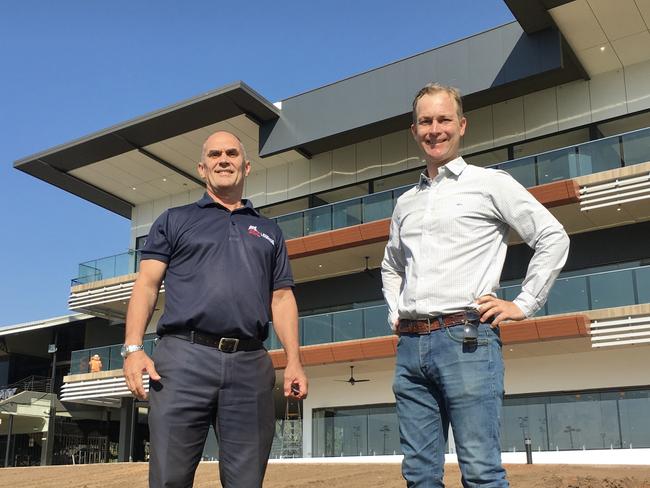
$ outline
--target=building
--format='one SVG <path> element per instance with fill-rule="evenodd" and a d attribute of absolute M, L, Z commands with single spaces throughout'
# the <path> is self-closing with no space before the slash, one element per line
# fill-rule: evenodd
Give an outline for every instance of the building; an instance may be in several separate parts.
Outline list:
<path fill-rule="evenodd" d="M 132 220 L 128 252 L 82 264 L 71 286 L 69 307 L 74 311 L 122 323 L 137 270 L 138 251 L 154 219 L 167 208 L 198 200 L 204 191 L 194 169 L 204 138 L 217 128 L 234 132 L 245 142 L 253 167 L 245 193 L 266 216 L 276 219 L 285 235 L 292 262 L 301 317 L 302 356 L 311 382 L 309 398 L 300 405 L 287 404 L 277 391 L 278 434 L 273 456 L 333 457 L 400 453 L 391 384 L 396 340 L 388 331 L 378 268 L 388 234 L 388 221 L 396 198 L 416 181 L 424 165 L 409 133 L 411 101 L 418 89 L 430 80 L 457 86 L 462 92 L 469 126 L 461 150 L 468 162 L 505 169 L 556 215 L 573 239 L 569 260 L 544 309 L 535 318 L 503 326 L 506 385 L 502 451 L 522 452 L 526 436 L 543 459 L 647 462 L 650 445 L 650 375 L 650 159 L 650 8 L 644 3 L 626 0 L 614 3 L 601 0 L 505 0 L 517 21 L 272 104 L 242 81 L 15 162 L 16 168 Z M 122 381 L 118 342 L 101 352 L 104 371 L 90 374 L 75 367 L 96 352 L 94 345 L 72 352 L 70 369 L 60 393 L 62 404 L 110 409 L 120 421 L 120 459 L 146 458 L 146 403 L 135 402 Z M 516 295 L 531 252 L 513 234 L 499 292 L 505 298 Z M 284 359 L 273 334 L 267 342 L 280 377 Z M 165 301 L 164 288 L 148 331 L 153 332 Z M 206 457 L 216 456 L 216 447 L 208 446 Z"/>

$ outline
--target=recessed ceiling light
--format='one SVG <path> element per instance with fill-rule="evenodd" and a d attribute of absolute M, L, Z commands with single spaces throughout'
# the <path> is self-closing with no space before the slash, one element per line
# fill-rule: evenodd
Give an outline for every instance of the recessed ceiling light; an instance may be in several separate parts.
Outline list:
<path fill-rule="evenodd" d="M 162 181 L 165 182 L 167 181 L 167 178 L 163 178 Z"/>
<path fill-rule="evenodd" d="M 606 48 L 604 47 L 606 46 L 601 46 L 600 49 L 601 52 L 604 52 Z"/>
<path fill-rule="evenodd" d="M 135 191 L 136 189 L 136 187 L 131 187 L 131 189 Z"/>
<path fill-rule="evenodd" d="M 322 268 L 324 266 L 322 264 L 318 264 L 318 268 Z"/>

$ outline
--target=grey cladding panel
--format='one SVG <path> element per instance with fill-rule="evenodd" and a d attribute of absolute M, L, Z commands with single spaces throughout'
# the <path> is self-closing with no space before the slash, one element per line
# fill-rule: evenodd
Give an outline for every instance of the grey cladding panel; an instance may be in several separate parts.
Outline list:
<path fill-rule="evenodd" d="M 387 121 L 399 119 L 407 120 L 411 111 L 411 101 L 416 92 L 426 83 L 434 81 L 457 86 L 465 96 L 496 90 L 505 85 L 510 85 L 561 67 L 562 59 L 560 37 L 557 32 L 548 30 L 528 37 L 516 22 L 397 62 L 283 101 L 280 119 L 263 126 L 260 135 L 260 155 L 266 156 L 297 147 L 313 153 L 323 148 L 322 142 L 344 133 L 347 141 L 355 130 L 360 133 L 374 126 L 385 126 Z"/>

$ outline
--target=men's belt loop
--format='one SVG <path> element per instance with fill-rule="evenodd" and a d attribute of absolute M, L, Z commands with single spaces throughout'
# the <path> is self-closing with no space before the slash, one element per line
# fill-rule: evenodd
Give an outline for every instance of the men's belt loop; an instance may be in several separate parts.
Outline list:
<path fill-rule="evenodd" d="M 194 344 L 194 338 L 195 332 L 196 331 L 192 330 L 190 332 L 190 343 Z"/>

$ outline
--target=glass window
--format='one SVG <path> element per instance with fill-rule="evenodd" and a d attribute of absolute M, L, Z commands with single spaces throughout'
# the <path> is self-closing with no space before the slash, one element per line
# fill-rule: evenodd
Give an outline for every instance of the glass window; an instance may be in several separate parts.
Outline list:
<path fill-rule="evenodd" d="M 508 152 L 507 148 L 503 148 L 495 150 L 467 156 L 463 155 L 463 157 L 467 163 L 483 167 L 490 166 L 504 162 L 508 160 Z"/>
<path fill-rule="evenodd" d="M 309 208 L 309 201 L 308 197 L 304 197 L 293 200 L 259 208 L 258 210 L 260 214 L 268 218 L 272 218 L 302 211 Z"/>
<path fill-rule="evenodd" d="M 528 437 L 532 442 L 532 446 L 533 450 L 548 450 L 548 429 L 547 422 L 546 407 L 544 399 L 539 397 L 527 398 L 505 399 L 503 409 L 502 438 L 502 451 L 525 451 L 524 439 Z"/>
<path fill-rule="evenodd" d="M 410 171 L 375 180 L 373 182 L 374 193 L 380 192 L 404 186 L 414 186 L 419 180 L 420 175 L 424 168 L 422 167 Z"/>
<path fill-rule="evenodd" d="M 399 444 L 399 433 L 396 414 L 394 405 L 378 405 L 376 406 L 365 406 L 317 409 L 312 412 L 312 456 L 317 457 L 351 456 L 374 455 L 400 453 Z"/>
<path fill-rule="evenodd" d="M 617 399 L 620 414 L 621 430 L 621 444 L 623 448 L 646 448 L 650 447 L 650 421 L 648 421 L 648 412 L 650 412 L 650 391 L 636 391 L 618 392 Z M 614 447 L 620 447 L 615 444 Z"/>
<path fill-rule="evenodd" d="M 319 201 L 325 203 L 333 203 L 364 196 L 369 193 L 369 184 L 366 182 L 362 183 L 315 194 L 314 197 Z"/>
<path fill-rule="evenodd" d="M 513 154 L 515 158 L 519 158 L 527 156 L 534 155 L 579 144 L 590 140 L 588 128 L 582 128 L 573 131 L 552 135 L 535 140 L 521 143 L 513 146 Z"/>

